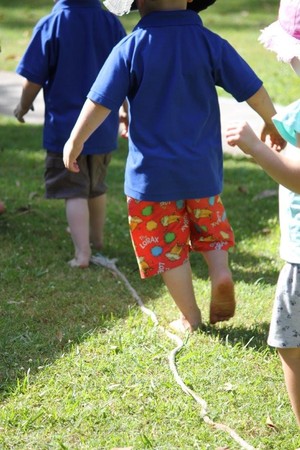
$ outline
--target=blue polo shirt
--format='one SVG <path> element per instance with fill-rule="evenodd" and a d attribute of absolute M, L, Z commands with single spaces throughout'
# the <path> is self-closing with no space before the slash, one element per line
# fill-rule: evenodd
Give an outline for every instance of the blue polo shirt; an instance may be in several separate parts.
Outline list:
<path fill-rule="evenodd" d="M 21 75 L 32 82 L 42 85 L 45 103 L 45 114 L 43 144 L 46 150 L 56 152 L 62 152 L 65 144 L 76 121 L 90 88 L 111 50 L 126 34 L 124 29 L 119 20 L 112 14 L 102 9 L 99 0 L 58 0 L 53 9 L 51 14 L 41 19 L 34 28 L 31 40 L 16 70 Z M 118 113 L 116 109 L 105 122 L 102 127 L 97 130 L 85 144 L 83 153 L 87 154 L 111 152 L 117 147 Z"/>
<path fill-rule="evenodd" d="M 143 17 L 131 34 L 123 39 L 113 50 L 98 76 L 88 95 L 90 99 L 116 112 L 127 95 L 130 106 L 129 154 L 127 160 L 125 178 L 125 194 L 136 199 L 154 201 L 166 201 L 213 196 L 222 192 L 223 176 L 223 157 L 221 139 L 220 113 L 216 86 L 221 86 L 239 101 L 244 101 L 250 97 L 262 86 L 262 82 L 228 42 L 204 27 L 199 15 L 191 10 L 175 11 L 153 12 Z"/>

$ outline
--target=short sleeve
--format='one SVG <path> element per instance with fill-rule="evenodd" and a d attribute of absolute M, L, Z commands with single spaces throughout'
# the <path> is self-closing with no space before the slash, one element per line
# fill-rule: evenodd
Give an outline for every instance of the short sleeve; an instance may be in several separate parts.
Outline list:
<path fill-rule="evenodd" d="M 247 100 L 257 92 L 261 87 L 263 83 L 250 66 L 227 41 L 222 39 L 220 49 L 219 57 L 216 59 L 215 81 L 217 86 L 224 88 L 228 92 L 239 102 L 242 102 Z"/>
<path fill-rule="evenodd" d="M 25 52 L 16 69 L 16 72 L 32 82 L 42 85 L 46 82 L 49 72 L 49 68 L 51 65 L 53 57 L 53 48 L 51 48 L 51 53 L 49 48 L 54 46 L 51 42 L 51 36 L 47 26 L 46 20 L 39 22 L 34 29 L 31 40 Z"/>
<path fill-rule="evenodd" d="M 285 140 L 295 146 L 297 141 L 296 137 L 297 133 L 300 133 L 300 100 L 298 100 L 285 107 L 274 116 L 272 120 L 276 127 L 278 131 Z"/>
<path fill-rule="evenodd" d="M 112 51 L 99 73 L 88 94 L 88 98 L 93 101 L 102 105 L 111 110 L 118 110 L 124 101 L 128 93 L 130 84 L 130 70 L 124 50 L 121 45 L 117 45 Z"/>

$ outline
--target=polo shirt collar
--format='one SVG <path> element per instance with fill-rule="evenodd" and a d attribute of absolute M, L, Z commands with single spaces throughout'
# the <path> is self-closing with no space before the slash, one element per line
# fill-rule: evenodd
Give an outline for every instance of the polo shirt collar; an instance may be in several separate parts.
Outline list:
<path fill-rule="evenodd" d="M 99 0 L 57 0 L 57 1 L 54 5 L 54 10 L 57 8 L 55 7 L 60 8 L 65 6 L 69 7 L 76 6 L 89 6 L 87 7 L 93 6 L 97 6 L 101 8 L 101 4 Z"/>
<path fill-rule="evenodd" d="M 191 10 L 175 10 L 173 11 L 155 11 L 148 14 L 141 19 L 135 27 L 134 30 L 141 28 L 156 27 L 162 27 L 170 25 L 182 26 L 191 25 L 202 25 L 202 21 L 199 15 L 195 12 Z"/>

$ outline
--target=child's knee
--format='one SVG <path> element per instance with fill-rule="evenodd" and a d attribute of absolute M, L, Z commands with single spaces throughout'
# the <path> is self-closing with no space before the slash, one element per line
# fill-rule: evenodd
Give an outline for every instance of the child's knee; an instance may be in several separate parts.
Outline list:
<path fill-rule="evenodd" d="M 300 365 L 300 348 L 278 348 L 278 352 L 282 360 L 286 362 L 299 362 Z"/>

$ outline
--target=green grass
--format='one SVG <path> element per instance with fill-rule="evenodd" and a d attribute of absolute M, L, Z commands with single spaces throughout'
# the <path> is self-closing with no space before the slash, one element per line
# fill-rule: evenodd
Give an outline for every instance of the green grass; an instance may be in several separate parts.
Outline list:
<path fill-rule="evenodd" d="M 69 268 L 67 262 L 72 256 L 73 248 L 67 231 L 63 201 L 45 201 L 43 175 L 45 154 L 41 147 L 42 126 L 16 124 L 14 120 L 0 116 L 0 198 L 6 202 L 8 211 L 0 220 L 0 449 L 7 450 L 110 450 L 114 448 L 169 450 L 240 449 L 239 445 L 226 433 L 210 427 L 201 419 L 201 407 L 181 390 L 169 368 L 168 356 L 175 345 L 140 309 L 122 282 L 107 270 L 94 266 L 82 271 Z M 195 287 L 205 324 L 204 329 L 190 337 L 177 357 L 178 370 L 185 383 L 207 402 L 209 418 L 231 427 L 254 448 L 262 450 L 293 450 L 300 446 L 299 432 L 288 401 L 279 360 L 274 350 L 269 348 L 266 341 L 278 273 L 282 264 L 278 255 L 279 235 L 276 184 L 250 159 L 225 156 L 225 182 L 223 199 L 236 236 L 236 246 L 230 257 L 238 301 L 236 316 L 231 321 L 212 327 L 208 324 L 209 286 L 206 266 L 199 255 L 191 255 Z M 257 42 L 258 30 L 276 18 L 278 1 L 232 0 L 218 3 L 202 15 L 206 24 L 232 42 L 263 79 L 275 102 L 284 104 L 296 98 L 297 80 L 290 68 L 279 64 L 273 54 L 265 51 Z M 126 157 L 126 142 L 122 140 L 111 164 L 108 177 L 109 191 L 106 229 L 105 255 L 118 258 L 118 266 L 138 293 L 147 307 L 154 311 L 161 325 L 165 326 L 179 314 L 159 277 L 144 281 L 140 280 L 129 236 L 123 185 L 124 162 Z M 47 0 L 2 0 L 0 7 L 1 70 L 13 70 L 28 41 L 32 27 L 38 18 L 49 11 L 53 4 Z M 129 31 L 134 25 L 137 13 L 121 18 Z M 276 191 L 274 196 L 256 199 L 257 195 L 269 189 Z"/>
<path fill-rule="evenodd" d="M 129 447 L 133 449 L 178 450 L 227 448 L 236 449 L 241 448 L 228 434 L 214 429 L 201 420 L 201 407 L 178 386 L 168 364 L 168 356 L 176 344 L 154 325 L 140 309 L 123 283 L 107 270 L 95 266 L 83 271 L 69 268 L 67 262 L 72 256 L 72 244 L 67 233 L 63 201 L 45 201 L 43 183 L 44 152 L 41 148 L 41 126 L 21 125 L 2 117 L 0 121 L 0 193 L 8 208 L 7 214 L 0 216 L 0 448 L 19 450 L 68 449 L 93 450 Z M 255 200 L 255 196 L 268 189 L 277 189 L 276 185 L 250 160 L 225 156 L 224 202 L 236 235 L 237 245 L 230 257 L 236 285 L 238 304 L 235 319 L 213 327 L 208 324 L 209 286 L 206 267 L 199 255 L 191 256 L 196 293 L 202 309 L 205 325 L 203 330 L 191 336 L 177 357 L 178 371 L 184 382 L 208 403 L 208 416 L 216 422 L 227 424 L 256 449 L 292 450 L 299 446 L 299 436 L 286 393 L 279 360 L 275 352 L 267 346 L 266 340 L 276 282 L 281 263 L 278 256 L 279 231 L 277 216 L 277 196 Z M 179 314 L 160 279 L 140 280 L 128 232 L 125 200 L 122 193 L 126 142 L 120 140 L 120 148 L 113 158 L 108 176 L 109 192 L 105 255 L 118 258 L 118 266 L 138 293 L 147 307 L 154 311 L 161 325 L 165 326 Z M 270 417 L 276 427 L 266 424 Z"/>

